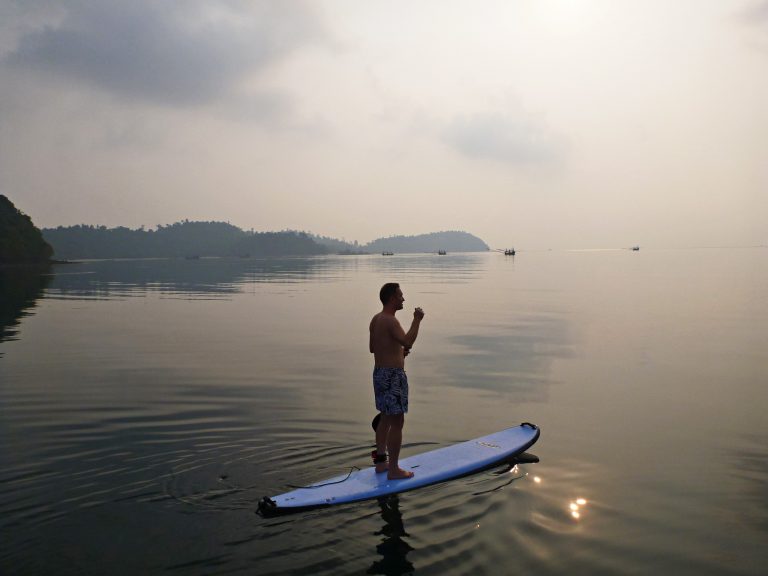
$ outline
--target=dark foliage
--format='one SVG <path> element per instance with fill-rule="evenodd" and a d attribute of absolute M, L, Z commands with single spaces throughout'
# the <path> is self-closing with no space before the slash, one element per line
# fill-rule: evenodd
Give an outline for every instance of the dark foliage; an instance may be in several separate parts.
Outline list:
<path fill-rule="evenodd" d="M 314 241 L 309 235 L 303 232 L 266 232 L 262 233 L 249 233 L 235 245 L 236 254 L 243 256 L 255 256 L 315 255 L 328 253 L 328 249 Z"/>
<path fill-rule="evenodd" d="M 440 250 L 451 252 L 477 252 L 490 250 L 488 245 L 479 238 L 466 232 L 456 231 L 447 231 L 413 236 L 396 236 L 375 240 L 364 247 L 372 252 L 389 251 L 397 253 L 418 252 L 436 252 Z"/>
<path fill-rule="evenodd" d="M 322 236 L 311 236 L 315 241 L 340 254 L 361 254 L 382 252 L 407 253 L 436 252 L 443 250 L 450 252 L 478 252 L 490 250 L 488 245 L 478 237 L 463 231 L 446 231 L 412 236 L 396 236 L 378 239 L 366 244 L 358 244 L 357 240 L 352 243 Z"/>
<path fill-rule="evenodd" d="M 0 264 L 40 263 L 49 261 L 53 254 L 53 249 L 44 239 L 39 229 L 35 227 L 29 216 L 20 212 L 6 196 L 0 194 Z"/>
<path fill-rule="evenodd" d="M 315 242 L 305 233 L 288 231 L 259 233 L 246 232 L 228 223 L 220 222 L 194 222 L 186 220 L 166 226 L 159 225 L 156 230 L 130 229 L 125 227 L 109 228 L 103 226 L 81 225 L 42 230 L 45 238 L 53 245 L 59 257 L 71 259 L 156 258 L 223 256 L 257 257 L 324 254 L 327 250 Z"/>

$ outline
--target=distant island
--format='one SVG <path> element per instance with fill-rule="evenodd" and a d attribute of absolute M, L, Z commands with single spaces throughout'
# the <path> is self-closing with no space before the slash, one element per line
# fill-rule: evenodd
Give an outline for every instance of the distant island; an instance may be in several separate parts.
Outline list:
<path fill-rule="evenodd" d="M 489 246 L 479 238 L 466 232 L 458 231 L 447 231 L 411 236 L 396 236 L 374 240 L 366 246 L 367 250 L 374 252 L 408 253 L 423 252 L 472 252 L 489 251 Z"/>
<path fill-rule="evenodd" d="M 0 265 L 16 264 L 44 264 L 50 262 L 54 249 L 45 240 L 40 230 L 34 226 L 30 217 L 20 212 L 6 196 L 0 194 Z"/>
<path fill-rule="evenodd" d="M 357 254 L 387 252 L 436 252 L 441 249 L 450 252 L 488 251 L 488 247 L 482 240 L 466 232 L 451 231 L 411 236 L 397 236 L 379 239 L 364 245 L 297 231 L 265 232 L 245 231 L 226 222 L 205 222 L 184 220 L 167 226 L 160 225 L 155 229 L 116 227 L 85 225 L 42 229 L 42 234 L 58 258 L 67 259 L 157 258 L 195 258 L 216 256 L 249 258 L 254 257 L 302 256 L 325 254 Z"/>

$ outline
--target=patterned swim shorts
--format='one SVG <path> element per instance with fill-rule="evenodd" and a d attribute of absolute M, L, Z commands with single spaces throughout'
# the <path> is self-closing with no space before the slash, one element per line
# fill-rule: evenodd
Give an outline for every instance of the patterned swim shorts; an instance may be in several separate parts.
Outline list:
<path fill-rule="evenodd" d="M 405 372 L 403 368 L 383 367 L 375 367 L 373 373 L 373 383 L 376 409 L 383 414 L 388 415 L 396 415 L 408 413 L 408 380 Z"/>

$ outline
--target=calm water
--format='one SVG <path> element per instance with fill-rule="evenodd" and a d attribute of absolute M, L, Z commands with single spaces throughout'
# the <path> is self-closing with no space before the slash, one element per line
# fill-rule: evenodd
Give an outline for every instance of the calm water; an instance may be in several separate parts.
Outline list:
<path fill-rule="evenodd" d="M 767 248 L 660 251 L 520 252 L 515 259 L 498 254 L 327 257 L 270 261 L 230 260 L 93 262 L 57 267 L 44 275 L 0 271 L 0 574 L 651 574 L 765 574 L 768 563 L 768 254 Z M 400 321 L 409 322 L 408 309 L 421 305 L 428 315 L 407 366 L 413 394 L 405 432 L 405 455 L 476 437 L 525 421 L 539 424 L 543 435 L 531 451 L 541 460 L 501 474 L 494 471 L 391 498 L 275 519 L 255 515 L 258 498 L 368 464 L 373 413 L 367 331 L 381 283 L 393 280 L 402 284 L 407 302 Z"/>

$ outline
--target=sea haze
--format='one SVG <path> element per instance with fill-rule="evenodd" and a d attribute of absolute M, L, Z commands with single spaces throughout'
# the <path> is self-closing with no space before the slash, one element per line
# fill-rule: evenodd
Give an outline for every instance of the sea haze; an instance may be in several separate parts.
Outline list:
<path fill-rule="evenodd" d="M 745 249 L 540 252 L 345 256 L 302 258 L 90 261 L 42 272 L 2 271 L 0 345 L 0 572 L 10 574 L 225 574 L 649 574 L 762 574 L 768 561 L 768 422 L 764 414 L 768 401 L 768 249 Z M 541 462 L 487 472 L 392 498 L 266 520 L 255 513 L 259 498 L 369 464 L 373 408 L 367 328 L 371 316 L 380 309 L 377 290 L 386 281 L 400 281 L 407 302 L 398 316 L 406 328 L 415 305 L 426 311 L 419 338 L 406 364 L 412 388 L 403 455 L 444 446 L 529 421 L 541 426 L 541 439 L 531 450 Z"/>

